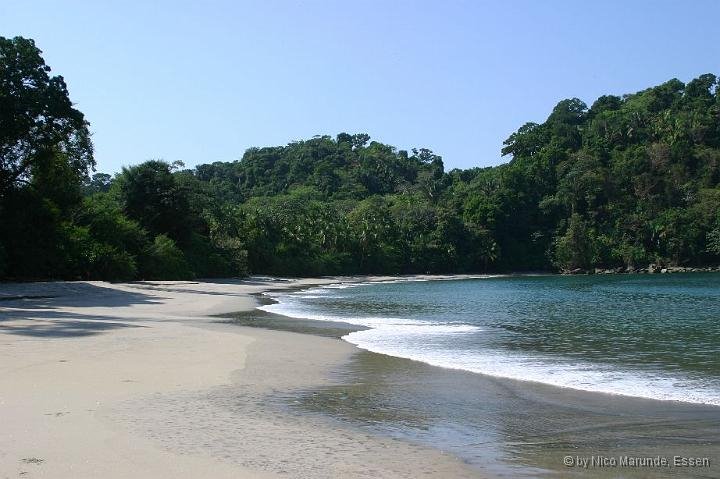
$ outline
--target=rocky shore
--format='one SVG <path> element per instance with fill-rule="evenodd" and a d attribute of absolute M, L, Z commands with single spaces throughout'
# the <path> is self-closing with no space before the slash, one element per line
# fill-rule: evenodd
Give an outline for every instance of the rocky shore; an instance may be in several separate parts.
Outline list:
<path fill-rule="evenodd" d="M 720 272 L 720 266 L 693 267 L 677 266 L 664 266 L 660 264 L 651 264 L 644 268 L 636 268 L 631 266 L 627 267 L 607 268 L 596 268 L 588 269 L 578 268 L 570 270 L 561 270 L 560 273 L 565 275 L 588 274 L 656 274 L 679 273 L 719 272 Z"/>

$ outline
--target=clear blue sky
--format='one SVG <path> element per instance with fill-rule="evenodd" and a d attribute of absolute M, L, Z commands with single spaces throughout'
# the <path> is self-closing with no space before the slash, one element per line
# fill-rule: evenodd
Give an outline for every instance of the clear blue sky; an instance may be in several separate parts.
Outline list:
<path fill-rule="evenodd" d="M 73 100 L 92 124 L 99 170 L 108 172 L 152 158 L 183 161 L 188 165 L 238 159 L 249 146 L 277 145 L 319 134 L 367 132 L 374 138 L 402 148 L 427 147 L 442 155 L 448 168 L 492 165 L 504 162 L 499 153 L 504 139 L 527 121 L 542 122 L 559 99 L 577 97 L 589 104 L 600 95 L 633 92 L 677 77 L 684 82 L 706 72 L 720 74 L 720 1 L 432 1 L 161 1 L 61 1 L 3 0 L 0 4 L 0 35 L 34 37 L 52 71 L 65 76 Z"/>

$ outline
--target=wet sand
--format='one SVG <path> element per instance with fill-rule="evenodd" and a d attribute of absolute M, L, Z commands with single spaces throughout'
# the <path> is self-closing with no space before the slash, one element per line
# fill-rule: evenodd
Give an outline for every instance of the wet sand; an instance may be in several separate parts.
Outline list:
<path fill-rule="evenodd" d="M 0 477 L 93 478 L 308 477 L 716 477 L 720 460 L 720 408 L 591 393 L 444 369 L 417 362 L 362 351 L 337 339 L 356 327 L 347 324 L 290 319 L 255 310 L 261 292 L 336 282 L 337 278 L 295 281 L 256 278 L 244 281 L 207 282 L 3 284 L 0 293 Z M 626 456 L 709 457 L 711 467 L 675 468 L 566 467 L 563 458 L 617 458 Z"/>
<path fill-rule="evenodd" d="M 498 477 L 600 477 L 604 478 L 687 477 L 704 478 L 720 476 L 720 407 L 670 401 L 661 401 L 582 391 L 435 367 L 419 362 L 360 350 L 331 372 L 334 383 L 294 392 L 285 402 L 285 408 L 304 414 L 331 418 L 375 434 L 433 446 L 453 453 L 487 476 Z M 349 324 L 288 318 L 257 310 L 236 315 L 237 324 L 248 325 L 339 337 L 356 328 Z M 623 458 L 665 458 L 667 465 L 622 466 Z M 675 457 L 708 459 L 709 464 L 691 467 L 673 465 Z M 578 460 L 594 458 L 599 464 L 578 465 Z M 567 456 L 574 462 L 566 465 Z"/>
<path fill-rule="evenodd" d="M 244 281 L 110 284 L 97 282 L 10 284 L 0 286 L 0 477 L 102 478 L 345 477 L 480 477 L 479 473 L 452 455 L 438 449 L 380 435 L 318 415 L 300 414 L 285 406 L 303 391 L 340 384 L 332 373 L 356 355 L 358 349 L 339 340 L 288 332 L 270 331 L 217 323 L 216 315 L 251 309 L 257 304 L 252 294 L 275 289 L 334 282 L 335 278 L 293 281 L 256 278 Z"/>
<path fill-rule="evenodd" d="M 380 434 L 442 448 L 462 458 L 485 475 L 503 477 L 694 477 L 699 478 L 718 477 L 720 462 L 720 411 L 718 407 L 599 394 L 493 377 L 461 371 L 442 369 L 418 362 L 361 351 L 335 373 L 338 383 L 307 390 L 290 408 L 310 414 L 326 415 Z M 674 456 L 708 458 L 710 467 L 681 468 L 677 467 L 648 468 L 592 467 L 587 469 L 564 465 L 565 456 L 586 458 L 656 457 L 664 457 L 671 461 Z"/>

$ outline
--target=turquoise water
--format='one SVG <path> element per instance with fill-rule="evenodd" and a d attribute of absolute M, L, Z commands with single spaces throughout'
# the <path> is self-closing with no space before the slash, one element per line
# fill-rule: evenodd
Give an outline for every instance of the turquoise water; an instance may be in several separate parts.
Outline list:
<path fill-rule="evenodd" d="M 720 406 L 720 273 L 659 275 L 490 277 L 478 279 L 445 281 L 399 281 L 369 284 L 340 284 L 272 295 L 278 302 L 261 309 L 286 316 L 324 321 L 343 321 L 370 328 L 346 334 L 344 339 L 369 351 L 420 361 L 428 364 L 501 378 L 506 378 L 579 390 L 643 398 Z"/>

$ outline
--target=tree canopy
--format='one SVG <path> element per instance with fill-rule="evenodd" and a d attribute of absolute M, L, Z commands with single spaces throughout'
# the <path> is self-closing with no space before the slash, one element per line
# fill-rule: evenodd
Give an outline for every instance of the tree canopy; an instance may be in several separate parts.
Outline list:
<path fill-rule="evenodd" d="M 283 275 L 433 273 L 546 270 L 636 269 L 652 263 L 666 265 L 703 265 L 720 263 L 720 91 L 716 75 L 704 74 L 686 84 L 676 79 L 631 95 L 599 97 L 590 107 L 577 98 L 561 100 L 543 123 L 525 123 L 504 142 L 502 153 L 510 161 L 497 167 L 445 171 L 442 157 L 427 149 L 399 150 L 361 133 L 315 137 L 281 146 L 248 149 L 239 161 L 204 164 L 191 168 L 157 159 L 125 168 L 116 174 L 92 173 L 95 165 L 87 120 L 72 104 L 63 78 L 51 75 L 32 39 L 0 39 L 0 277 L 11 279 L 168 279 L 261 273 Z"/>
<path fill-rule="evenodd" d="M 41 52 L 35 45 L 33 40 L 18 37 L 11 39 L 0 37 L 0 136 L 0 196 L 16 183 L 26 181 L 33 175 L 32 170 L 49 157 L 61 156 L 65 167 L 81 177 L 95 165 L 88 126 L 82 113 L 72 106 L 63 76 L 49 76 L 50 69 L 41 57 Z"/>

